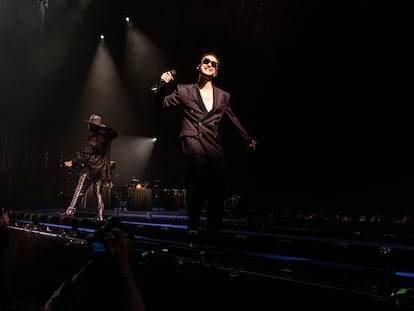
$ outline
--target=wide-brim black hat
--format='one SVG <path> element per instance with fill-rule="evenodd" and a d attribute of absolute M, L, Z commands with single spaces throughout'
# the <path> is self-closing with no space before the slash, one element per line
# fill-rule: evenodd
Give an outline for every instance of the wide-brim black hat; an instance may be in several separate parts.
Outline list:
<path fill-rule="evenodd" d="M 96 114 L 91 114 L 89 118 L 89 120 L 84 120 L 90 125 L 91 125 L 104 128 L 104 127 L 108 127 L 102 122 L 102 117 Z"/>

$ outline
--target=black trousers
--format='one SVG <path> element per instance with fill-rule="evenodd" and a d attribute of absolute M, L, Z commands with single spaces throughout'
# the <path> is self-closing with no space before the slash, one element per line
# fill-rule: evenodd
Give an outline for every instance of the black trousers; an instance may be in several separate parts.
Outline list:
<path fill-rule="evenodd" d="M 191 156 L 186 159 L 186 188 L 188 192 L 187 197 L 188 230 L 198 230 L 200 227 L 200 218 L 203 206 L 206 204 L 206 230 L 217 231 L 221 229 L 224 209 L 225 197 L 225 184 L 224 159 L 211 159 L 201 156 Z"/>
<path fill-rule="evenodd" d="M 97 220 L 103 220 L 104 205 L 103 192 L 103 182 L 101 181 L 92 182 L 86 177 L 87 173 L 82 173 L 79 178 L 78 183 L 69 206 L 66 210 L 66 215 L 73 215 L 82 201 L 86 205 L 85 194 L 89 187 L 93 187 L 95 195 L 96 195 L 98 210 L 97 216 Z"/>

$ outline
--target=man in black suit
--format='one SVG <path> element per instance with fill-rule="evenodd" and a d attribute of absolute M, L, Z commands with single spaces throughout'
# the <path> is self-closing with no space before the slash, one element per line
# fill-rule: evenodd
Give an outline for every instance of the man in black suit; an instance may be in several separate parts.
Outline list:
<path fill-rule="evenodd" d="M 163 86 L 174 80 L 174 71 L 168 71 L 161 74 L 160 81 L 160 88 L 151 89 L 157 102 L 164 108 L 177 107 L 182 111 L 182 123 L 180 133 L 181 144 L 186 166 L 186 188 L 188 192 L 187 213 L 189 230 L 199 230 L 201 213 L 203 204 L 207 202 L 207 229 L 217 233 L 221 228 L 225 196 L 224 155 L 221 139 L 219 135 L 219 124 L 225 114 L 238 131 L 248 148 L 255 149 L 257 143 L 245 130 L 232 110 L 230 104 L 230 94 L 214 85 L 213 80 L 218 75 L 219 59 L 214 53 L 207 53 L 202 56 L 201 61 L 197 66 L 198 73 L 198 82 L 191 84 L 176 84 L 171 93 L 166 92 L 168 88 Z"/>

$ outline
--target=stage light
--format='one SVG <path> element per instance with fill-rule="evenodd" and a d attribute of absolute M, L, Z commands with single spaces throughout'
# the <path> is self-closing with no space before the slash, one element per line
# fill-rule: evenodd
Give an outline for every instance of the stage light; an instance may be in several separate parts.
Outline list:
<path fill-rule="evenodd" d="M 100 35 L 100 39 L 103 40 L 104 39 L 104 35 Z"/>
<path fill-rule="evenodd" d="M 153 139 L 152 137 L 152 141 L 155 143 L 157 140 L 158 139 L 154 137 Z"/>
<path fill-rule="evenodd" d="M 125 20 L 126 22 L 130 22 L 130 18 L 128 17 L 126 17 Z"/>

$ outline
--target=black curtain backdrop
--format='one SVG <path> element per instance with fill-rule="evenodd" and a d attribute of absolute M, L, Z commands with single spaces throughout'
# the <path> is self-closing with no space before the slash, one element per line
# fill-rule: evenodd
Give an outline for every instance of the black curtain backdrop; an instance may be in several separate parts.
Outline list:
<path fill-rule="evenodd" d="M 227 155 L 229 191 L 242 194 L 243 202 L 258 213 L 266 213 L 270 210 L 284 211 L 292 206 L 307 209 L 371 211 L 395 208 L 403 210 L 411 204 L 414 186 L 411 142 L 410 98 L 407 75 L 411 70 L 408 10 L 403 4 L 390 1 L 195 1 L 97 1 L 52 1 L 42 2 L 28 1 L 1 1 L 0 36 L 3 43 L 0 48 L 1 82 L 0 162 L 3 199 L 14 200 L 16 195 L 55 193 L 58 180 L 60 155 L 78 151 L 82 137 L 82 122 L 73 116 L 96 48 L 96 36 L 106 32 L 108 47 L 131 106 L 130 114 L 137 123 L 127 133 L 136 136 L 158 135 L 160 142 L 153 151 L 145 173 L 148 179 L 160 179 L 170 184 L 181 183 L 181 164 L 176 116 L 147 108 L 153 104 L 145 87 L 157 82 L 161 66 L 146 69 L 145 75 L 133 81 L 126 79 L 125 52 L 125 29 L 122 18 L 129 16 L 137 29 L 161 51 L 163 67 L 176 69 L 178 81 L 191 82 L 196 78 L 195 67 L 202 53 L 211 50 L 220 56 L 222 63 L 216 84 L 232 93 L 233 107 L 243 124 L 258 142 L 258 149 L 253 153 L 247 152 L 238 136 L 225 121 L 221 127 Z"/>

